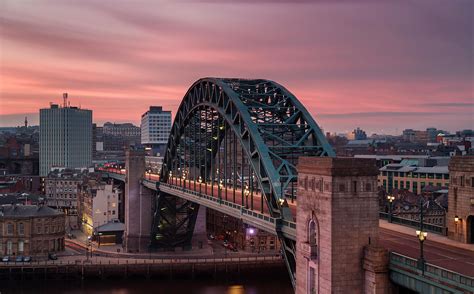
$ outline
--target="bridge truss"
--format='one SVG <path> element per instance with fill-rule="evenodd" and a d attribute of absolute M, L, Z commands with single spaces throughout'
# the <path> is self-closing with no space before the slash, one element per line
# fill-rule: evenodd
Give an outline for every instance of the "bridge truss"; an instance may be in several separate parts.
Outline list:
<path fill-rule="evenodd" d="M 233 202 L 277 219 L 293 221 L 295 216 L 289 207 L 296 199 L 297 181 L 297 164 L 299 156 L 335 156 L 333 151 L 313 118 L 295 96 L 282 86 L 272 81 L 260 79 L 253 80 L 214 78 L 203 78 L 194 83 L 185 95 L 176 115 L 168 143 L 160 176 L 161 182 L 200 192 L 227 201 Z M 152 232 L 152 246 L 162 248 L 180 246 L 189 246 L 199 206 L 196 204 L 166 193 L 160 192 L 157 201 Z M 295 243 L 277 231 L 284 252 L 285 260 L 293 283 L 295 272 Z"/>

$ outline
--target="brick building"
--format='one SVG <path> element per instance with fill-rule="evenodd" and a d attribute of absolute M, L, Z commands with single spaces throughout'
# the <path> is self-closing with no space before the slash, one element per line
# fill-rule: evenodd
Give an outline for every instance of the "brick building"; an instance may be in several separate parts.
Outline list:
<path fill-rule="evenodd" d="M 49 173 L 47 178 L 44 179 L 45 201 L 48 206 L 65 212 L 66 216 L 66 230 L 78 229 L 78 196 L 77 198 L 79 184 L 82 183 L 84 174 L 80 169 L 66 169 L 56 169 Z"/>
<path fill-rule="evenodd" d="M 65 222 L 65 217 L 63 213 L 46 206 L 26 205 L 2 205 L 0 208 L 0 254 L 4 255 L 13 256 L 25 255 L 26 256 L 45 256 L 49 253 L 56 252 L 64 250 Z"/>

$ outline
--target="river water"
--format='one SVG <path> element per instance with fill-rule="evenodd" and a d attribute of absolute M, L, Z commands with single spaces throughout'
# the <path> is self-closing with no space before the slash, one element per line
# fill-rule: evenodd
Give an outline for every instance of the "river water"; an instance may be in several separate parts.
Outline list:
<path fill-rule="evenodd" d="M 288 278 L 279 275 L 273 278 L 266 276 L 260 279 L 256 277 L 251 279 L 221 282 L 211 280 L 195 281 L 174 281 L 152 280 L 95 280 L 73 281 L 56 280 L 38 281 L 0 281 L 0 293 L 3 294 L 11 293 L 38 294 L 42 293 L 55 294 L 65 293 L 70 294 L 80 294 L 84 293 L 99 294 L 137 294 L 141 293 L 152 294 L 168 293 L 175 294 L 219 294 L 223 293 L 228 294 L 294 294 L 293 289 Z"/>

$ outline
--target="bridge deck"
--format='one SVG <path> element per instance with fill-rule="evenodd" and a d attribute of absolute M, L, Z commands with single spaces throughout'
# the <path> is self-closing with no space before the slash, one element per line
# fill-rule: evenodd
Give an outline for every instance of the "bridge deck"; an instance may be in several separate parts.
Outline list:
<path fill-rule="evenodd" d="M 443 268 L 469 276 L 474 277 L 474 245 L 472 245 L 473 250 L 466 249 L 451 245 L 437 242 L 429 239 L 430 235 L 424 243 L 424 253 L 426 262 Z M 419 240 L 414 235 L 414 229 L 412 235 L 407 234 L 404 230 L 397 231 L 381 227 L 380 230 L 380 241 L 381 245 L 391 251 L 413 258 L 418 258 L 420 254 Z"/>

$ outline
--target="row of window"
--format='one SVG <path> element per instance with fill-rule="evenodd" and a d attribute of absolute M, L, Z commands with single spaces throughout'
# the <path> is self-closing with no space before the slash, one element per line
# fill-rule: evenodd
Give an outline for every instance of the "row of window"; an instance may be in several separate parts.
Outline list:
<path fill-rule="evenodd" d="M 5 235 L 13 235 L 14 233 L 14 224 L 12 223 L 7 223 L 6 226 L 6 230 L 1 229 L 5 232 Z M 16 227 L 18 236 L 19 235 L 24 235 L 25 231 L 24 227 L 24 223 L 18 223 Z"/>
<path fill-rule="evenodd" d="M 413 193 L 417 194 L 418 192 L 418 183 L 420 184 L 422 190 L 426 185 L 432 186 L 443 187 L 442 183 L 438 183 L 428 182 L 429 183 L 423 182 L 417 182 L 403 181 L 394 180 L 389 182 L 388 183 L 389 190 L 393 189 L 391 188 L 400 189 L 404 189 L 408 190 L 412 189 Z M 383 181 L 383 186 L 385 190 L 387 188 L 387 181 L 385 178 Z M 444 185 L 448 186 L 450 185 L 446 184 Z M 409 186 L 412 184 L 412 187 Z"/>
<path fill-rule="evenodd" d="M 43 226 L 37 226 L 36 229 L 36 233 L 38 234 L 42 234 L 43 232 L 44 231 L 44 234 L 54 233 L 58 233 L 64 231 L 64 227 L 61 225 L 52 225 L 50 226 L 47 225 Z M 44 227 L 44 230 L 43 229 Z"/>
<path fill-rule="evenodd" d="M 11 240 L 7 240 L 4 246 L 0 239 L 0 253 L 11 255 L 13 252 L 13 243 Z M 23 253 L 24 251 L 24 242 L 23 240 L 19 240 L 17 244 L 17 252 L 19 253 Z M 6 252 L 2 252 L 4 251 L 4 247 L 5 245 Z"/>
<path fill-rule="evenodd" d="M 77 196 L 77 194 L 57 194 L 49 193 L 47 194 L 48 198 L 59 198 L 68 199 L 66 198 L 75 199 Z"/>
<path fill-rule="evenodd" d="M 427 173 L 407 172 L 400 172 L 382 171 L 382 175 L 385 176 L 403 177 L 414 178 L 419 178 L 440 179 L 445 179 L 445 180 L 449 179 L 449 174 L 431 173 Z"/>

